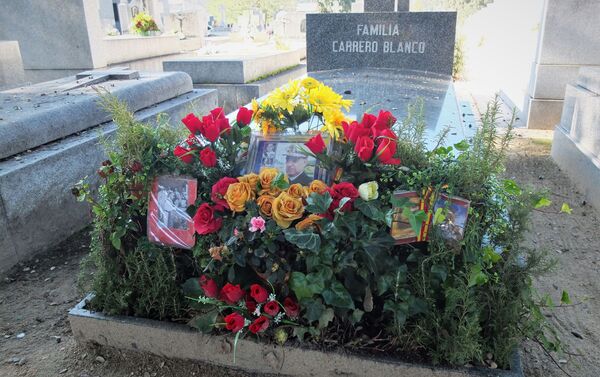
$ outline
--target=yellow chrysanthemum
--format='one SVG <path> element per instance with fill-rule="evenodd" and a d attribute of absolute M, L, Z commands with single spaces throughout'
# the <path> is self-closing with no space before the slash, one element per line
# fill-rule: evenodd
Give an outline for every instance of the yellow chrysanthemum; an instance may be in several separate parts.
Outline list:
<path fill-rule="evenodd" d="M 339 110 L 326 109 L 323 114 L 324 125 L 320 130 L 325 132 L 325 131 L 335 139 L 338 140 L 343 136 L 343 131 L 342 122 L 347 120 L 343 113 Z"/>
<path fill-rule="evenodd" d="M 290 113 L 292 113 L 295 107 L 299 103 L 297 98 L 300 86 L 300 82 L 297 80 L 289 83 L 283 88 L 278 88 L 274 90 L 272 94 L 267 97 L 268 104 L 273 107 L 281 109 L 286 110 Z"/>
<path fill-rule="evenodd" d="M 264 136 L 265 135 L 271 134 L 277 132 L 277 128 L 276 127 L 271 121 L 267 120 L 263 120 L 261 124 L 261 128 Z"/>
<path fill-rule="evenodd" d="M 323 84 L 320 84 L 315 88 L 308 93 L 307 97 L 309 103 L 313 106 L 315 111 L 319 113 L 323 113 L 327 110 L 339 110 L 341 106 L 342 97 L 338 94 L 331 88 Z"/>

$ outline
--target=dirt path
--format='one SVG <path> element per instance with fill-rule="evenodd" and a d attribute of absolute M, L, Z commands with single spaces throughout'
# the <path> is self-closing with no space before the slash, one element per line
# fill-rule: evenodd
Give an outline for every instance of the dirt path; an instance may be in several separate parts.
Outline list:
<path fill-rule="evenodd" d="M 82 348 L 75 343 L 69 328 L 66 311 L 82 298 L 76 287 L 79 260 L 87 253 L 88 236 L 80 233 L 56 249 L 15 269 L 8 279 L 0 283 L 0 376 L 55 376 L 88 377 L 162 376 L 166 377 L 185 376 L 249 376 L 243 373 L 212 366 L 172 360 L 142 354 L 112 350 Z M 588 205 L 583 203 L 584 199 L 548 157 L 550 146 L 547 140 L 518 137 L 514 142 L 513 150 L 506 174 L 521 183 L 549 189 L 554 205 L 534 213 L 529 243 L 548 249 L 558 260 L 558 268 L 554 273 L 539 280 L 536 284 L 540 291 L 550 293 L 555 302 L 559 302 L 562 290 L 568 290 L 575 305 L 557 309 L 550 319 L 559 327 L 563 340 L 577 356 L 554 355 L 556 360 L 561 360 L 561 366 L 573 376 L 600 376 L 600 304 L 600 235 L 598 235 L 599 213 Z M 565 376 L 537 345 L 528 343 L 524 347 L 524 364 L 527 376 Z M 557 214 L 563 201 L 573 208 L 573 215 Z"/>

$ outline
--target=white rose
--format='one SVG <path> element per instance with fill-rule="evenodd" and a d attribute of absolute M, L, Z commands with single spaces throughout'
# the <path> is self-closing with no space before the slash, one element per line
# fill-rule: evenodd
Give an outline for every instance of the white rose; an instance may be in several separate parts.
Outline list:
<path fill-rule="evenodd" d="M 358 188 L 359 194 L 361 198 L 365 201 L 369 201 L 372 200 L 377 199 L 379 195 L 378 192 L 378 185 L 376 181 L 372 181 L 361 184 Z"/>

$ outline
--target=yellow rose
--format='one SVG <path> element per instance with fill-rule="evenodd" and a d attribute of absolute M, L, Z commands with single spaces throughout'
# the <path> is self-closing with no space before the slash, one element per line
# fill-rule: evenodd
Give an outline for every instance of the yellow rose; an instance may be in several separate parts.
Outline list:
<path fill-rule="evenodd" d="M 323 181 L 319 180 L 313 180 L 308 187 L 308 191 L 309 195 L 314 192 L 314 193 L 318 193 L 320 195 L 324 194 L 327 191 L 328 187 Z"/>
<path fill-rule="evenodd" d="M 288 190 L 287 188 L 287 193 L 293 197 L 299 199 L 305 199 L 306 197 L 306 193 L 303 186 L 301 184 L 297 183 L 289 186 Z"/>
<path fill-rule="evenodd" d="M 263 195 L 263 194 L 267 193 L 273 196 L 277 196 L 281 191 L 279 188 L 271 186 L 273 182 L 279 173 L 278 169 L 274 168 L 262 168 L 258 176 L 258 180 L 260 187 L 259 195 Z M 287 177 L 285 177 L 285 180 L 288 181 Z"/>
<path fill-rule="evenodd" d="M 245 182 L 249 184 L 253 191 L 257 191 L 257 186 L 259 178 L 257 174 L 253 173 L 250 173 L 243 176 L 239 177 L 238 176 L 238 181 L 241 182 Z"/>
<path fill-rule="evenodd" d="M 283 192 L 273 200 L 272 211 L 272 217 L 281 228 L 288 228 L 294 220 L 300 219 L 304 212 L 304 207 L 301 199 L 297 199 L 285 192 Z"/>
<path fill-rule="evenodd" d="M 257 202 L 258 207 L 261 214 L 266 217 L 271 217 L 272 215 L 272 208 L 274 197 L 270 195 L 266 194 L 258 197 Z"/>
<path fill-rule="evenodd" d="M 250 200 L 254 200 L 255 196 L 255 193 L 247 182 L 237 182 L 229 185 L 226 193 L 224 197 L 228 204 L 231 210 L 237 212 L 243 212 L 245 209 L 245 203 Z"/>
<path fill-rule="evenodd" d="M 309 216 L 299 222 L 295 225 L 296 230 L 300 230 L 298 231 L 304 230 L 312 226 L 314 226 L 318 227 L 318 225 L 314 223 L 321 219 L 322 219 L 322 217 L 318 215 L 314 214 L 310 214 Z"/>

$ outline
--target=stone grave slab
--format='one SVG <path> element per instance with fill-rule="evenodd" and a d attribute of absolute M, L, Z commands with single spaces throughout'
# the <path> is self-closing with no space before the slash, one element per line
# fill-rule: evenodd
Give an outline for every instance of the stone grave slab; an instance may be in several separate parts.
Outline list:
<path fill-rule="evenodd" d="M 96 93 L 89 87 L 59 93 L 58 87 L 76 82 L 75 76 L 16 90 L 0 93 L 0 98 L 13 98 L 17 92 L 20 104 L 28 109 L 13 110 L 19 117 L 8 116 L 0 122 L 0 131 L 8 135 L 14 133 L 34 140 L 25 151 L 23 143 L 19 143 L 19 148 L 14 148 L 1 137 L 2 153 L 6 156 L 5 146 L 11 147 L 10 156 L 0 160 L 0 275 L 16 264 L 52 247 L 89 224 L 90 220 L 88 204 L 77 202 L 71 193 L 72 186 L 85 176 L 96 177 L 96 170 L 106 156 L 99 139 L 109 137 L 115 132 L 116 128 L 104 111 L 98 108 Z M 129 83 L 122 80 L 109 80 L 104 82 L 104 87 L 128 103 L 136 118 L 141 121 L 154 122 L 158 114 L 165 114 L 174 120 L 181 119 L 190 111 L 205 112 L 217 106 L 217 95 L 215 90 L 193 90 L 190 77 L 183 73 L 171 73 L 149 74 L 140 72 L 140 79 Z M 38 138 L 36 134 L 52 133 L 51 138 Z M 48 103 L 40 102 L 49 96 Z M 24 93 L 30 93 L 28 102 Z M 35 108 L 30 102 L 40 105 Z"/>
<path fill-rule="evenodd" d="M 97 106 L 97 94 L 92 86 L 80 87 L 81 82 L 73 77 L 66 78 L 0 92 L 0 159 L 22 152 L 67 136 L 105 122 L 109 120 L 109 115 Z M 169 73 L 145 73 L 135 80 L 103 80 L 99 84 L 114 93 L 117 97 L 127 101 L 133 112 L 190 92 L 193 87 L 189 76 L 184 73 L 171 72 Z M 80 80 L 89 81 L 85 78 Z"/>
<path fill-rule="evenodd" d="M 0 90 L 8 89 L 23 84 L 25 79 L 23 63 L 18 42 L 16 41 L 0 41 Z"/>
<path fill-rule="evenodd" d="M 307 14 L 307 68 L 309 72 L 342 68 L 385 68 L 418 70 L 451 76 L 452 72 L 455 39 L 456 19 L 456 12 L 389 12 L 379 13 Z"/>
<path fill-rule="evenodd" d="M 347 98 L 355 101 L 349 115 L 358 119 L 366 112 L 377 114 L 380 109 L 390 110 L 399 121 L 403 120 L 407 114 L 407 105 L 419 97 L 424 101 L 425 120 L 427 127 L 428 147 L 434 147 L 436 143 L 436 137 L 445 127 L 450 127 L 450 132 L 446 141 L 450 145 L 475 136 L 476 126 L 472 119 L 466 116 L 471 111 L 459 109 L 459 103 L 453 83 L 447 76 L 426 73 L 418 71 L 364 68 L 366 69 L 343 69 L 309 73 L 310 76 L 322 81 Z"/>

